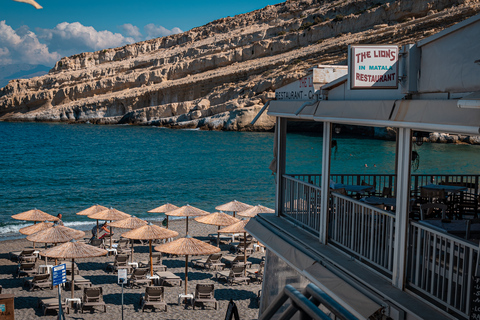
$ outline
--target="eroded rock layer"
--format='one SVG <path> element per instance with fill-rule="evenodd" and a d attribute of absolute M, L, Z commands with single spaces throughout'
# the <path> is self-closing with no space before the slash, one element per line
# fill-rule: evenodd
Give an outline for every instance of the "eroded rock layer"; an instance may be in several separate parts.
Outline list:
<path fill-rule="evenodd" d="M 331 1 L 291 1 L 233 17 L 224 18 L 180 34 L 149 40 L 118 48 L 84 53 L 61 59 L 47 75 L 25 80 L 13 80 L 0 91 L 0 121 L 55 121 L 105 123 L 123 123 L 222 130 L 271 130 L 274 120 L 264 114 L 253 128 L 249 123 L 267 100 L 273 97 L 274 90 L 306 74 L 309 68 L 319 64 L 346 64 L 348 44 L 374 44 L 393 43 L 401 45 L 415 42 L 478 13 L 480 9 L 479 1 L 462 0 L 412 1 L 351 0 Z"/>

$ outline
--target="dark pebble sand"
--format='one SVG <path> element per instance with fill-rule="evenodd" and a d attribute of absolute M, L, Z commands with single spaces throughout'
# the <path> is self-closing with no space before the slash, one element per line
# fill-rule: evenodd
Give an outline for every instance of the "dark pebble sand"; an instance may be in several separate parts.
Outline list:
<path fill-rule="evenodd" d="M 219 309 L 215 310 L 212 303 L 204 307 L 197 307 L 194 311 L 191 306 L 177 305 L 177 295 L 184 292 L 184 286 L 165 286 L 165 297 L 168 307 L 168 312 L 147 310 L 142 312 L 139 304 L 141 293 L 145 291 L 144 286 L 132 288 L 124 287 L 124 319 L 210 319 L 224 319 L 226 313 L 229 300 L 233 299 L 237 305 L 239 311 L 240 319 L 256 319 L 258 315 L 257 294 L 261 287 L 260 283 L 226 285 L 225 282 L 215 279 L 215 271 L 196 268 L 189 264 L 188 292 L 194 293 L 196 283 L 213 283 L 215 287 L 215 297 L 219 303 Z M 57 297 L 57 290 L 46 289 L 42 290 L 30 291 L 23 287 L 24 278 L 14 278 L 17 263 L 9 260 L 9 251 L 19 251 L 27 247 L 31 247 L 32 243 L 25 239 L 1 241 L 0 256 L 0 283 L 3 287 L 3 293 L 13 293 L 15 297 L 15 319 L 30 319 L 35 318 L 56 319 L 56 312 L 49 312 L 46 317 L 37 306 L 38 297 Z M 106 263 L 113 260 L 113 256 L 104 257 L 75 260 L 80 270 L 80 275 L 90 280 L 95 285 L 103 286 L 104 300 L 107 306 L 107 312 L 96 310 L 92 312 L 87 311 L 83 314 L 73 309 L 66 315 L 66 319 L 121 319 L 121 286 L 117 284 L 117 273 L 106 273 L 105 268 Z M 189 235 L 205 241 L 209 233 L 216 233 L 217 227 L 190 221 L 189 226 Z M 165 258 L 163 263 L 172 272 L 184 279 L 185 256 Z M 134 261 L 144 261 L 148 259 L 148 244 L 144 246 L 136 243 Z M 182 237 L 185 233 L 185 220 L 177 220 L 169 222 L 169 228 L 178 231 Z M 249 259 L 253 264 L 253 268 L 258 267 L 263 254 L 256 251 Z M 221 248 L 223 254 L 228 254 L 230 246 L 222 243 Z M 114 229 L 115 238 L 127 230 Z M 62 291 L 62 298 L 71 296 L 71 291 Z M 75 290 L 75 297 L 81 297 L 81 290 Z M 189 256 L 189 260 L 198 258 Z"/>

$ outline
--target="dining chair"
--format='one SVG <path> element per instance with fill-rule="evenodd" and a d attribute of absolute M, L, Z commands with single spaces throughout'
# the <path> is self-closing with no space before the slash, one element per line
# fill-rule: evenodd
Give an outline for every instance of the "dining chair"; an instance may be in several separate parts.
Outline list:
<path fill-rule="evenodd" d="M 446 217 L 447 205 L 438 203 L 423 203 L 425 204 L 420 204 L 420 216 L 421 220 L 425 220 L 431 218 L 430 216 L 435 214 L 439 209 L 441 212 L 441 219 L 445 219 Z M 433 219 L 437 218 L 434 215 Z"/>

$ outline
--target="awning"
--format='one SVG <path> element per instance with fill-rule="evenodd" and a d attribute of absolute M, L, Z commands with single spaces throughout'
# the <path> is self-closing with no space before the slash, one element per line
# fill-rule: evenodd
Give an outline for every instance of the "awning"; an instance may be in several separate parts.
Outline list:
<path fill-rule="evenodd" d="M 306 120 L 312 120 L 315 112 L 320 102 L 308 101 L 294 101 L 276 100 L 272 100 L 269 105 L 267 114 L 271 116 L 295 118 Z M 301 112 L 299 114 L 295 114 L 300 110 L 301 108 Z"/>
<path fill-rule="evenodd" d="M 300 243 L 290 243 L 286 241 L 279 235 L 259 222 L 256 218 L 252 218 L 244 228 L 270 250 L 291 266 L 335 300 L 343 306 L 355 316 L 366 319 L 382 308 L 382 306 L 372 300 L 324 267 L 302 251 Z"/>
<path fill-rule="evenodd" d="M 268 115 L 296 119 L 311 119 L 318 121 L 367 126 L 409 128 L 413 130 L 478 135 L 480 126 L 480 109 L 465 109 L 456 107 L 458 102 L 463 100 L 455 100 L 450 100 L 324 100 L 313 106 L 305 108 L 299 115 L 294 114 L 303 103 L 299 101 L 271 101 Z M 469 100 L 465 99 L 464 101 L 471 101 L 473 94 Z M 313 117 L 310 112 L 314 112 Z"/>

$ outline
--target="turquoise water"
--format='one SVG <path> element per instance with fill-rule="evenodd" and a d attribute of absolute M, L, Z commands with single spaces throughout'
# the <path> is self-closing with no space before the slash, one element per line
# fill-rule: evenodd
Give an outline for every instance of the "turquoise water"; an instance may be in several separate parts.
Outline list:
<path fill-rule="evenodd" d="M 147 219 L 163 219 L 157 214 L 150 214 L 146 212 L 167 202 L 180 206 L 189 204 L 214 213 L 214 207 L 234 199 L 251 204 L 274 206 L 275 188 L 274 177 L 268 167 L 272 157 L 273 133 L 219 132 L 192 130 L 174 130 L 151 127 L 78 125 L 37 123 L 0 123 L 0 237 L 18 236 L 18 229 L 29 224 L 11 219 L 11 215 L 35 208 L 54 215 L 62 213 L 66 225 L 87 229 L 94 225 L 92 220 L 74 214 L 94 204 L 99 204 Z M 394 171 L 395 142 L 364 139 L 355 139 L 339 136 L 337 151 L 332 160 L 332 173 L 390 173 Z M 425 144 L 417 149 L 421 157 L 419 173 L 453 172 L 480 173 L 480 165 L 476 162 L 479 146 Z M 287 173 L 320 173 L 322 137 L 310 134 L 288 134 Z"/>

